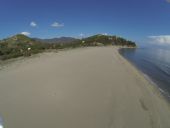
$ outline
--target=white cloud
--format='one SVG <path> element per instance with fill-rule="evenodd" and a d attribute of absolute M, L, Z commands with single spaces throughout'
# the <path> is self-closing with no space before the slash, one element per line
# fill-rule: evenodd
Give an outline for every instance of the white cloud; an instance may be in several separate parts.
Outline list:
<path fill-rule="evenodd" d="M 86 36 L 82 33 L 78 36 L 82 37 Z"/>
<path fill-rule="evenodd" d="M 57 22 L 53 22 L 55 23 L 51 24 L 51 27 L 59 28 L 60 27 L 64 27 L 64 24 L 61 24 Z"/>
<path fill-rule="evenodd" d="M 30 24 L 31 27 L 36 27 L 37 26 L 36 22 L 32 21 Z"/>
<path fill-rule="evenodd" d="M 26 36 L 30 36 L 32 34 L 28 32 L 22 32 L 20 33 Z"/>
<path fill-rule="evenodd" d="M 161 35 L 159 36 L 149 36 L 148 38 L 150 39 L 151 43 L 157 44 L 160 45 L 168 45 L 166 44 L 170 45 L 170 35 Z"/>
<path fill-rule="evenodd" d="M 103 35 L 107 36 L 108 34 L 109 33 L 104 33 L 101 35 Z"/>

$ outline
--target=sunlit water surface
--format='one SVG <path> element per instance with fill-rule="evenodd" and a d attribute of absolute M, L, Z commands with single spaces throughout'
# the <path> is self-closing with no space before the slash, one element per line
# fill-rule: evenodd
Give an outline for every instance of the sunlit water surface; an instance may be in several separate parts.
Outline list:
<path fill-rule="evenodd" d="M 138 48 L 136 49 L 121 49 L 120 52 L 123 56 L 131 62 L 145 74 L 157 85 L 158 85 L 160 91 L 170 100 L 170 50 L 166 49 L 158 48 Z"/>

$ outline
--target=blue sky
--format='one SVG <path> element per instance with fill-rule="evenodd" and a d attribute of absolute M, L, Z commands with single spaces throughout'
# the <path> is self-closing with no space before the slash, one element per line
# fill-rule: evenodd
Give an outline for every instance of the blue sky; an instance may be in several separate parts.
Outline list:
<path fill-rule="evenodd" d="M 170 44 L 170 0 L 151 0 L 0 0 L 0 39 L 19 33 L 27 34 L 32 37 L 47 38 L 57 37 L 64 36 L 71 36 L 75 37 L 86 36 L 99 33 L 104 33 L 122 36 L 129 39 L 139 42 L 144 42 L 149 39 L 156 42 L 156 41 L 161 44 L 165 43 Z"/>

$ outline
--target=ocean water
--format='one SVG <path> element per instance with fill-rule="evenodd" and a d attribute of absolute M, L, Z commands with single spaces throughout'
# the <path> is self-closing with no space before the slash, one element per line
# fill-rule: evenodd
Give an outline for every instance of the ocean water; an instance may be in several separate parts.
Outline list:
<path fill-rule="evenodd" d="M 120 53 L 133 64 L 146 75 L 157 85 L 162 94 L 169 100 L 170 100 L 170 49 L 160 48 L 139 48 L 135 49 L 122 49 L 121 48 Z"/>

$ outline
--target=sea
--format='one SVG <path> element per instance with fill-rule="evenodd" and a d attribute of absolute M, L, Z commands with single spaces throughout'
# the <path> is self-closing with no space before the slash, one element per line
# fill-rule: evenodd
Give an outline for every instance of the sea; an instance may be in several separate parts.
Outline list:
<path fill-rule="evenodd" d="M 170 48 L 149 47 L 148 47 L 143 47 L 139 48 L 131 48 L 133 49 L 128 48 L 124 48 L 119 51 L 123 57 L 124 57 L 134 65 L 141 71 L 144 73 L 144 76 L 153 82 L 158 88 L 163 95 L 170 101 Z"/>

